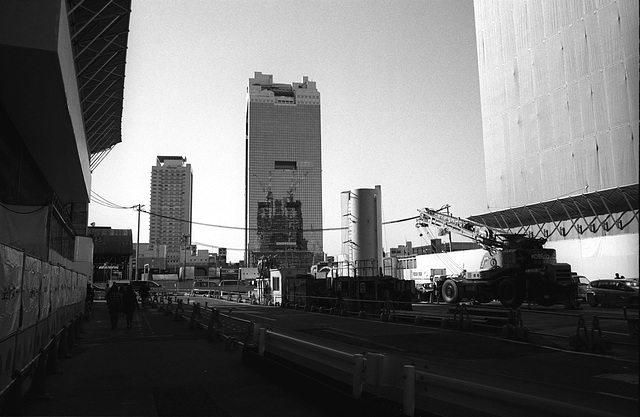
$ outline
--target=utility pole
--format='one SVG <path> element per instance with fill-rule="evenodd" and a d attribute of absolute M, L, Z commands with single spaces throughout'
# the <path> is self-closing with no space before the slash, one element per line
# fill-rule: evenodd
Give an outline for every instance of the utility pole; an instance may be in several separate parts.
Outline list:
<path fill-rule="evenodd" d="M 182 281 L 186 281 L 186 262 L 187 244 L 189 240 L 190 236 L 189 234 L 184 234 L 183 233 L 181 241 L 182 239 L 184 246 L 184 259 L 183 264 Z"/>
<path fill-rule="evenodd" d="M 137 207 L 138 215 L 137 233 L 136 254 L 136 259 L 134 272 L 133 276 L 134 280 L 138 280 L 138 269 L 139 255 L 139 251 L 140 223 L 140 213 L 142 205 L 139 204 Z"/>

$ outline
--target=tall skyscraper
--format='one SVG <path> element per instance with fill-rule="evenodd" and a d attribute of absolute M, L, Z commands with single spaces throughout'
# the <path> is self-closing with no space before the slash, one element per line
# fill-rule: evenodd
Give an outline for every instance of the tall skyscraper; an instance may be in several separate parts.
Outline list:
<path fill-rule="evenodd" d="M 249 79 L 246 121 L 246 217 L 245 260 L 248 265 L 254 265 L 262 255 L 276 256 L 280 266 L 307 266 L 323 258 L 322 215 L 321 119 L 320 114 L 320 95 L 315 84 L 305 76 L 302 83 L 274 84 L 272 75 L 255 72 L 254 77 Z"/>
<path fill-rule="evenodd" d="M 186 158 L 179 156 L 157 156 L 156 165 L 152 167 L 151 180 L 150 215 L 150 249 L 153 249 L 153 245 L 167 245 L 167 267 L 171 268 L 179 266 L 180 252 L 191 242 L 192 197 L 193 175 L 191 165 L 186 163 Z"/>

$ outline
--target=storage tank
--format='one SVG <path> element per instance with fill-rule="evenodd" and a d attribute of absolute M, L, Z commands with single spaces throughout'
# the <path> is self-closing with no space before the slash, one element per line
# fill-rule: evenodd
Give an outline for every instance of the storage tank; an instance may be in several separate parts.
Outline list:
<path fill-rule="evenodd" d="M 379 269 L 382 265 L 382 229 L 381 206 L 381 190 L 378 184 L 374 189 L 368 188 L 355 189 L 343 192 L 341 196 L 342 208 L 342 223 L 343 227 L 342 238 L 342 251 L 350 269 L 349 276 L 374 276 L 379 275 Z"/>

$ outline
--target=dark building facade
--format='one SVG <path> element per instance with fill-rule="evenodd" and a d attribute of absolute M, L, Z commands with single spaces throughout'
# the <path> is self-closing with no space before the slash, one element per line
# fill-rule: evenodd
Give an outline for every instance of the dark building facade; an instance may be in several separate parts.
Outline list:
<path fill-rule="evenodd" d="M 246 133 L 246 220 L 245 259 L 247 265 L 254 265 L 263 256 L 276 257 L 280 266 L 296 267 L 309 266 L 315 261 L 323 258 L 322 219 L 322 189 L 320 95 L 313 82 L 304 77 L 302 83 L 284 84 L 274 84 L 272 75 L 257 72 L 249 81 L 247 104 Z"/>

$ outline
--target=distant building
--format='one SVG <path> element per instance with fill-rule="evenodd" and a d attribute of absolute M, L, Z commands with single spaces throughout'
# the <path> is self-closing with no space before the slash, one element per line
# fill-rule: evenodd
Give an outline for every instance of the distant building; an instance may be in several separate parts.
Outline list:
<path fill-rule="evenodd" d="M 151 251 L 155 250 L 155 245 L 167 245 L 167 267 L 171 269 L 180 266 L 180 252 L 184 251 L 185 246 L 190 245 L 191 239 L 192 204 L 193 175 L 191 165 L 186 163 L 186 158 L 179 156 L 157 156 L 156 165 L 152 167 L 151 180 L 150 211 L 150 225 L 149 238 Z"/>
<path fill-rule="evenodd" d="M 135 251 L 137 246 L 139 246 L 140 250 L 138 261 L 141 268 L 147 264 L 150 270 L 164 271 L 168 269 L 167 264 L 167 245 L 160 245 L 156 244 L 152 245 L 148 243 L 139 243 L 139 245 L 134 245 L 134 253 L 132 257 L 132 262 L 135 263 L 136 259 Z"/>
<path fill-rule="evenodd" d="M 89 226 L 87 235 L 92 238 L 94 249 L 93 253 L 94 277 L 94 282 L 106 282 L 111 279 L 132 279 L 130 260 L 133 253 L 134 254 L 132 232 L 130 229 L 112 229 L 109 227 L 103 227 Z"/>
<path fill-rule="evenodd" d="M 321 135 L 320 96 L 315 84 L 305 76 L 302 83 L 284 84 L 274 84 L 272 75 L 255 72 L 254 77 L 249 79 L 246 121 L 246 208 L 245 265 L 254 267 L 262 256 L 275 256 L 279 265 L 289 267 L 309 266 L 323 259 Z"/>

